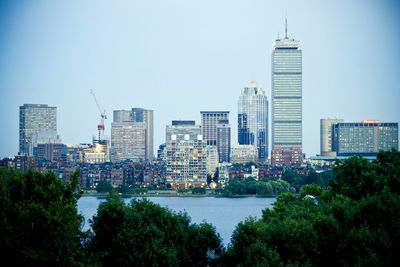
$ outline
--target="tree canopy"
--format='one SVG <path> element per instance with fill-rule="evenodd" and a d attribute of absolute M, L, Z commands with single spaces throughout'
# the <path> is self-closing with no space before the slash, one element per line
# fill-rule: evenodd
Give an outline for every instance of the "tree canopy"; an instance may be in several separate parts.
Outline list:
<path fill-rule="evenodd" d="M 308 185 L 303 187 L 298 195 L 287 193 L 279 195 L 273 209 L 267 209 L 263 211 L 263 216 L 260 220 L 248 219 L 237 226 L 231 240 L 231 244 L 223 258 L 224 265 L 228 266 L 232 265 L 281 266 L 291 265 L 297 266 L 396 266 L 400 261 L 400 256 L 398 252 L 400 248 L 400 207 L 399 191 L 400 174 L 400 152 L 392 151 L 379 153 L 377 160 L 373 162 L 369 162 L 363 158 L 355 157 L 337 163 L 334 172 L 337 178 L 331 181 L 330 187 L 324 189 L 316 185 Z"/>
<path fill-rule="evenodd" d="M 52 173 L 42 174 L 35 171 L 30 171 L 25 174 L 5 169 L 0 169 L 0 234 L 1 238 L 0 249 L 2 264 L 7 264 L 14 266 L 78 266 L 83 264 L 83 258 L 81 240 L 83 236 L 81 229 L 83 218 L 77 211 L 76 207 L 79 196 L 76 192 L 78 181 L 79 173 L 73 173 L 70 183 L 66 184 Z"/>

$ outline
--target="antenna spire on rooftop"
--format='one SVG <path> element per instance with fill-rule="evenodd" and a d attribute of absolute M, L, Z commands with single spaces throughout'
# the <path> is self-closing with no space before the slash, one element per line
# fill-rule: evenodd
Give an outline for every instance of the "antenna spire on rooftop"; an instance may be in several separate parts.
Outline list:
<path fill-rule="evenodd" d="M 285 39 L 287 39 L 288 38 L 287 33 L 287 16 L 285 19 Z"/>

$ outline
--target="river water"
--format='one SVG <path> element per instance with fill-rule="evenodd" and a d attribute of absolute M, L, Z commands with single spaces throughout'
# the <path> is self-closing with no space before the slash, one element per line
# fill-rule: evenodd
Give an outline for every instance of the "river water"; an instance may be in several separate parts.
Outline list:
<path fill-rule="evenodd" d="M 225 198 L 203 197 L 146 197 L 151 201 L 174 211 L 186 211 L 194 223 L 200 223 L 204 221 L 213 224 L 220 235 L 225 246 L 230 242 L 230 238 L 235 228 L 239 222 L 243 221 L 249 216 L 261 218 L 263 209 L 267 208 L 271 208 L 276 199 L 274 198 L 258 198 L 254 197 L 238 198 Z M 88 221 L 96 212 L 99 204 L 106 200 L 95 197 L 81 197 L 78 202 L 78 210 L 85 218 L 84 230 L 91 228 Z M 128 204 L 132 198 L 125 198 L 124 201 Z"/>

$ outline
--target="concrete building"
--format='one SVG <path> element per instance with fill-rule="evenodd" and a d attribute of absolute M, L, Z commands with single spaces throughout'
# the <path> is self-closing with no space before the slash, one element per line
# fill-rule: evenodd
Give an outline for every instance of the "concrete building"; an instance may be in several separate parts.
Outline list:
<path fill-rule="evenodd" d="M 148 162 L 154 159 L 154 114 L 153 110 L 149 110 L 142 108 L 133 108 L 130 110 L 115 110 L 113 113 L 113 122 L 130 122 L 145 123 L 146 127 L 146 135 L 145 139 L 146 145 L 146 153 L 145 158 Z"/>
<path fill-rule="evenodd" d="M 146 124 L 142 122 L 113 122 L 111 126 L 111 161 L 113 162 L 120 161 L 125 159 L 142 160 L 146 160 Z"/>
<path fill-rule="evenodd" d="M 385 151 L 393 149 L 398 150 L 398 123 L 382 123 L 376 120 L 365 120 L 360 123 L 337 123 L 332 125 L 332 150 L 336 152 L 338 156 L 376 156 L 378 152 L 382 150 Z"/>
<path fill-rule="evenodd" d="M 19 107 L 19 154 L 24 155 L 33 156 L 33 148 L 39 144 L 48 143 L 61 143 L 61 142 L 57 134 L 57 108 L 53 107 L 43 104 L 25 104 Z"/>
<path fill-rule="evenodd" d="M 240 163 L 244 164 L 250 162 L 256 162 L 258 157 L 258 152 L 257 148 L 253 145 L 235 145 L 237 146 L 232 146 L 231 151 L 231 162 L 234 163 Z"/>
<path fill-rule="evenodd" d="M 332 125 L 338 123 L 344 122 L 344 120 L 342 119 L 331 119 L 327 118 L 329 119 L 321 119 L 320 122 L 320 155 L 324 157 L 332 157 L 336 156 L 336 152 L 332 150 Z"/>
<path fill-rule="evenodd" d="M 268 157 L 268 102 L 264 90 L 254 82 L 250 82 L 242 91 L 238 103 L 238 143 L 241 145 L 252 145 L 256 147 L 258 152 L 258 161 L 266 161 Z"/>
<path fill-rule="evenodd" d="M 302 149 L 302 51 L 299 47 L 299 41 L 287 38 L 287 26 L 284 39 L 278 39 L 274 42 L 272 54 L 272 148 L 277 147 L 284 150 L 287 149 L 291 150 L 294 147 Z"/>
<path fill-rule="evenodd" d="M 207 169 L 206 163 L 207 159 L 206 150 L 206 143 L 202 137 L 200 125 L 196 125 L 194 121 L 172 121 L 172 125 L 167 125 L 166 130 L 166 144 L 165 148 L 166 154 L 166 183 L 175 188 L 201 187 L 207 185 Z"/>

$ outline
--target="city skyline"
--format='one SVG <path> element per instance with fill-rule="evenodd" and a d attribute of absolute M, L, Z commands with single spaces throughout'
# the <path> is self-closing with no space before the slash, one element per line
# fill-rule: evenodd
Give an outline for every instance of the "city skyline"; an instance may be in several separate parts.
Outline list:
<path fill-rule="evenodd" d="M 400 53 L 397 48 L 400 37 L 399 30 L 398 5 L 390 1 L 379 3 L 355 1 L 337 1 L 323 4 L 288 1 L 278 4 L 258 1 L 242 4 L 228 2 L 195 4 L 172 1 L 169 5 L 161 2 L 144 4 L 123 2 L 113 7 L 100 1 L 96 6 L 92 1 L 85 4 L 75 2 L 54 4 L 45 1 L 23 5 L 12 3 L 0 4 L 1 23 L 6 26 L 0 29 L 0 71 L 3 75 L 0 84 L 2 142 L 0 146 L 0 157 L 12 156 L 18 152 L 18 107 L 26 103 L 55 105 L 58 111 L 57 126 L 62 143 L 75 144 L 89 141 L 96 135 L 99 116 L 96 106 L 90 95 L 90 88 L 94 89 L 101 105 L 107 110 L 106 135 L 110 136 L 112 111 L 138 106 L 154 109 L 154 146 L 158 147 L 164 140 L 164 128 L 172 118 L 200 120 L 199 110 L 228 110 L 235 117 L 237 96 L 248 81 L 255 80 L 266 90 L 267 97 L 271 99 L 271 49 L 279 31 L 283 37 L 285 13 L 287 12 L 289 36 L 301 41 L 303 52 L 303 149 L 308 157 L 319 153 L 319 119 L 336 116 L 355 123 L 364 119 L 399 122 L 400 116 L 397 105 L 400 99 L 398 70 Z M 232 123 L 232 146 L 236 143 L 236 124 Z M 202 21 L 202 15 L 209 15 L 209 21 Z M 238 19 L 242 15 L 255 20 Z M 94 11 L 85 14 L 92 6 Z M 223 14 L 226 6 L 230 10 Z M 257 41 L 248 43 L 249 38 Z"/>

